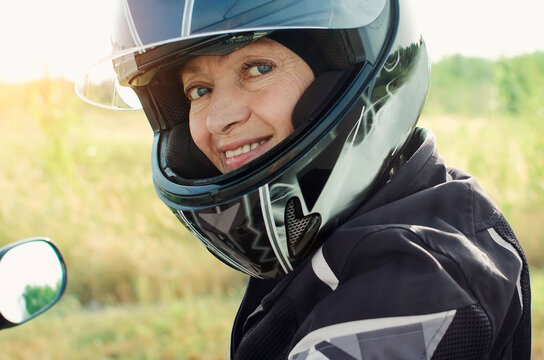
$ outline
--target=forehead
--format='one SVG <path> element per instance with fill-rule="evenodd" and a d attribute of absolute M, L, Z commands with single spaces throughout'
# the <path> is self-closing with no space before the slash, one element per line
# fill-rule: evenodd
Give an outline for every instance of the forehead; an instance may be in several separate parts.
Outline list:
<path fill-rule="evenodd" d="M 204 71 L 203 68 L 212 65 L 223 65 L 231 63 L 235 63 L 248 57 L 255 56 L 264 56 L 279 60 L 290 54 L 292 52 L 286 47 L 274 40 L 266 38 L 262 38 L 258 40 L 240 48 L 227 55 L 202 55 L 194 58 L 185 63 L 179 71 L 181 75 L 187 75 Z"/>

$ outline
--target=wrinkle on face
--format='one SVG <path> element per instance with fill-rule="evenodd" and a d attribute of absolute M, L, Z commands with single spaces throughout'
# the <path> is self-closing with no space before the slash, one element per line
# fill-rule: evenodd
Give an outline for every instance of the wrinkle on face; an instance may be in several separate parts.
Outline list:
<path fill-rule="evenodd" d="M 189 118 L 191 136 L 198 147 L 223 174 L 246 164 L 272 148 L 293 132 L 292 112 L 301 95 L 314 79 L 313 71 L 299 56 L 274 40 L 264 38 L 224 56 L 200 56 L 189 61 L 180 71 L 185 92 L 190 94 L 204 94 L 191 99 Z M 249 145 L 251 150 L 235 156 L 231 155 L 239 150 L 246 151 Z M 272 69 L 263 74 L 259 73 L 257 69 L 268 69 L 271 65 Z"/>

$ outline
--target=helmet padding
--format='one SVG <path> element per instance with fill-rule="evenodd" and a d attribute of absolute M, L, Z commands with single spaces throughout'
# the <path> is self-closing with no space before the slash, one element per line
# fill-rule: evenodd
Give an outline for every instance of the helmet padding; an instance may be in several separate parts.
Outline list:
<path fill-rule="evenodd" d="M 220 175 L 219 171 L 200 149 L 195 144 L 190 134 L 189 121 L 182 121 L 179 125 L 175 126 L 169 133 L 166 149 L 166 163 L 168 167 L 184 178 L 189 179 L 196 179 L 209 178 L 215 176 Z"/>

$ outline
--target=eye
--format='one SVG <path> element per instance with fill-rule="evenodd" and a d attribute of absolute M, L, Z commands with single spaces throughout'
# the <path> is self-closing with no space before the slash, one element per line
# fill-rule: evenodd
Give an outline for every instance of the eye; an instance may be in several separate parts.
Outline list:
<path fill-rule="evenodd" d="M 262 75 L 268 73 L 271 69 L 272 71 L 272 66 L 268 65 L 257 65 L 252 67 L 251 67 L 248 72 L 249 75 L 254 76 Z"/>
<path fill-rule="evenodd" d="M 187 89 L 185 93 L 187 97 L 190 101 L 196 100 L 200 98 L 211 91 L 211 89 L 207 87 L 202 87 L 197 86 Z"/>
<path fill-rule="evenodd" d="M 271 71 L 274 67 L 274 65 L 267 62 L 265 63 L 258 62 L 256 63 L 243 64 L 242 70 L 245 74 L 247 78 L 255 77 L 258 76 L 263 75 Z"/>

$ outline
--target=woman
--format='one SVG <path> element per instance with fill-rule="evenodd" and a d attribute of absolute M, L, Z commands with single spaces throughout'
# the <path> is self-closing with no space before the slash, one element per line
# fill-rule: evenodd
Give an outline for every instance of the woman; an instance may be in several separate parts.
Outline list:
<path fill-rule="evenodd" d="M 471 176 L 459 170 L 447 168 L 436 151 L 432 133 L 415 126 L 428 91 L 430 72 L 426 47 L 410 16 L 409 2 L 393 0 L 325 2 L 321 1 L 173 2 L 121 1 L 112 38 L 115 49 L 112 58 L 118 82 L 135 90 L 155 133 L 152 154 L 153 176 L 158 196 L 209 251 L 226 264 L 251 276 L 233 328 L 231 354 L 234 359 L 288 359 L 435 358 L 530 358 L 530 301 L 527 264 L 517 241 L 506 221 Z M 91 73 L 78 92 L 89 99 L 94 82 Z M 115 89 L 112 105 L 129 106 Z"/>

